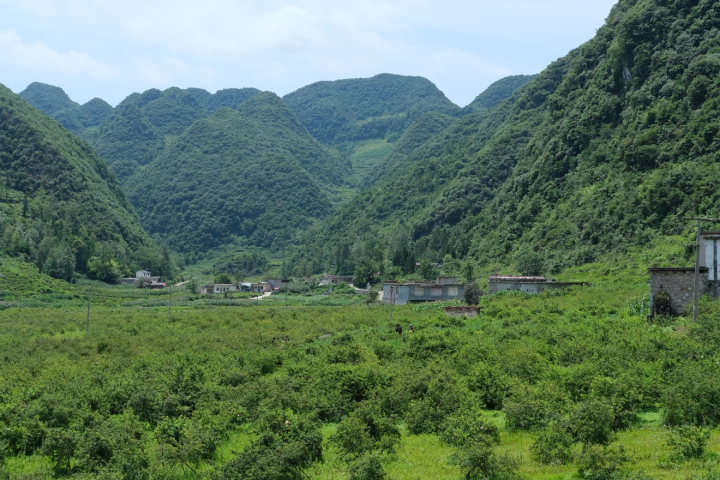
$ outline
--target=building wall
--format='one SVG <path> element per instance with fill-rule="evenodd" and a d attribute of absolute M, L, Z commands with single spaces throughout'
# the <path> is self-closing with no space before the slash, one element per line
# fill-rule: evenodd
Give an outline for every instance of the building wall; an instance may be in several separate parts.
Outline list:
<path fill-rule="evenodd" d="M 689 268 L 687 269 L 650 270 L 651 277 L 650 308 L 652 313 L 654 304 L 654 297 L 665 290 L 669 295 L 673 312 L 678 314 L 683 313 L 689 309 L 691 312 L 694 299 L 694 269 Z M 710 282 L 708 280 L 708 273 L 706 268 L 702 268 L 700 275 L 700 290 L 701 294 L 709 293 Z"/>
<path fill-rule="evenodd" d="M 561 289 L 578 284 L 579 283 L 563 282 L 532 282 L 510 281 L 490 281 L 489 283 L 488 290 L 489 294 L 495 294 L 503 291 L 516 290 L 522 291 L 531 294 L 538 294 L 550 290 Z"/>
<path fill-rule="evenodd" d="M 403 305 L 413 302 L 422 302 L 445 301 L 464 297 L 464 285 L 427 285 L 383 284 L 383 302 L 388 304 L 392 302 L 396 305 Z M 441 295 L 432 295 L 432 288 L 440 289 Z M 456 289 L 457 294 L 451 295 L 450 289 Z M 422 294 L 416 291 L 416 289 L 422 289 Z M 394 288 L 394 293 L 390 291 Z M 394 301 L 392 299 L 394 294 Z"/>

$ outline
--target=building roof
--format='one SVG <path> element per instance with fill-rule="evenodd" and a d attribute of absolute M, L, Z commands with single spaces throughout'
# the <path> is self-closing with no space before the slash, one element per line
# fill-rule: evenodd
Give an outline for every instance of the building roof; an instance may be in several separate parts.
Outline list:
<path fill-rule="evenodd" d="M 548 279 L 542 276 L 505 276 L 493 275 L 489 277 L 489 281 L 504 281 L 527 282 L 552 282 L 555 280 Z"/>

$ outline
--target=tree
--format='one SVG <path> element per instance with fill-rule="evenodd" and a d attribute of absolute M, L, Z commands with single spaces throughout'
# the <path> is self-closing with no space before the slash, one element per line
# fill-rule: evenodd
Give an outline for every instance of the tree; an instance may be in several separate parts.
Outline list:
<path fill-rule="evenodd" d="M 193 276 L 185 285 L 185 289 L 189 292 L 194 295 L 198 294 L 199 290 L 199 286 L 197 281 Z"/>
<path fill-rule="evenodd" d="M 54 278 L 62 279 L 69 282 L 72 280 L 76 264 L 76 257 L 68 245 L 64 244 L 61 244 L 51 249 L 47 259 L 44 265 L 45 274 L 46 273 Z"/>
<path fill-rule="evenodd" d="M 469 305 L 478 305 L 480 297 L 485 294 L 479 287 L 477 283 L 473 282 L 465 286 L 464 298 L 465 302 Z"/>
<path fill-rule="evenodd" d="M 214 283 L 219 284 L 230 284 L 232 283 L 232 279 L 229 274 L 225 273 L 221 273 L 217 275 L 216 274 Z"/>
<path fill-rule="evenodd" d="M 521 275 L 532 276 L 537 276 L 541 275 L 544 268 L 544 262 L 542 257 L 535 251 L 531 249 L 531 247 L 524 245 L 517 253 L 515 256 L 516 265 Z"/>
<path fill-rule="evenodd" d="M 357 288 L 362 288 L 373 279 L 375 273 L 377 269 L 375 264 L 368 258 L 364 258 L 356 263 L 355 274 L 354 272 L 353 283 Z"/>
<path fill-rule="evenodd" d="M 433 280 L 438 276 L 439 272 L 436 266 L 428 259 L 423 259 L 418 270 L 418 274 L 425 280 Z"/>

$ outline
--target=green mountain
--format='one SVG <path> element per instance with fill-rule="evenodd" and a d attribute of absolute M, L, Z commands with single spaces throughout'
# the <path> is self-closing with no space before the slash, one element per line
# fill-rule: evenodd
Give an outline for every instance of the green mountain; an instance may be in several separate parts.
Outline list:
<path fill-rule="evenodd" d="M 451 102 L 435 85 L 425 78 L 385 74 L 366 79 L 352 79 L 329 82 L 319 82 L 306 86 L 282 98 L 290 107 L 300 121 L 315 138 L 324 144 L 337 145 L 348 142 L 385 138 L 390 135 L 402 133 L 413 121 L 425 112 L 434 111 L 452 115 L 458 115 L 461 109 Z"/>
<path fill-rule="evenodd" d="M 463 117 L 410 153 L 396 169 L 307 235 L 307 247 L 294 261 L 314 257 L 327 258 L 325 267 L 347 266 L 345 240 L 360 254 L 380 249 L 386 259 L 393 260 L 400 249 L 411 250 L 416 259 L 463 261 L 482 265 L 513 264 L 518 271 L 557 271 L 565 267 L 588 262 L 603 252 L 620 251 L 632 245 L 647 245 L 656 236 L 682 232 L 687 225 L 682 219 L 685 214 L 719 215 L 716 185 L 720 177 L 717 159 L 720 140 L 720 17 L 716 3 L 708 1 L 624 0 L 617 4 L 596 37 L 556 62 L 499 105 Z"/>
<path fill-rule="evenodd" d="M 470 113 L 490 109 L 498 105 L 519 88 L 535 78 L 538 75 L 516 75 L 503 78 L 493 83 L 483 92 L 479 95 L 468 105 L 463 110 L 464 113 Z"/>
<path fill-rule="evenodd" d="M 20 257 L 35 263 L 40 270 L 59 278 L 71 279 L 74 268 L 105 280 L 112 280 L 122 273 L 129 273 L 129 268 L 153 268 L 160 273 L 162 261 L 159 251 L 143 230 L 130 203 L 105 163 L 90 146 L 5 87 L 0 84 L 0 175 L 2 179 L 0 191 L 0 250 L 5 255 Z M 165 274 L 171 273 L 167 264 Z"/>
<path fill-rule="evenodd" d="M 45 84 L 34 82 L 18 95 L 29 103 L 58 121 L 63 126 L 74 133 L 81 135 L 87 130 L 97 126 L 110 115 L 113 109 L 108 103 L 96 97 L 82 106 L 71 100 L 62 88 Z"/>
<path fill-rule="evenodd" d="M 268 91 L 250 98 L 237 109 L 221 108 L 210 116 L 196 122 L 173 141 L 153 160 L 127 182 L 131 198 L 148 232 L 168 241 L 171 246 L 186 253 L 200 253 L 242 237 L 250 244 L 271 248 L 279 248 L 292 240 L 296 233 L 328 215 L 332 209 L 326 193 L 330 188 L 341 185 L 351 172 L 348 163 L 331 153 L 310 136 L 279 97 Z"/>

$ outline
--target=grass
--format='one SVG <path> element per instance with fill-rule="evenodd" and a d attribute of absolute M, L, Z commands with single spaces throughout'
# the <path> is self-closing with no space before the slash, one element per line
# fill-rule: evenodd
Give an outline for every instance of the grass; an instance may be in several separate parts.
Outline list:
<path fill-rule="evenodd" d="M 369 175 L 377 164 L 380 161 L 392 150 L 393 146 L 384 139 L 370 140 L 360 142 L 357 144 L 353 153 L 350 157 L 351 164 L 354 172 L 354 182 L 356 185 L 361 183 L 363 179 Z"/>

